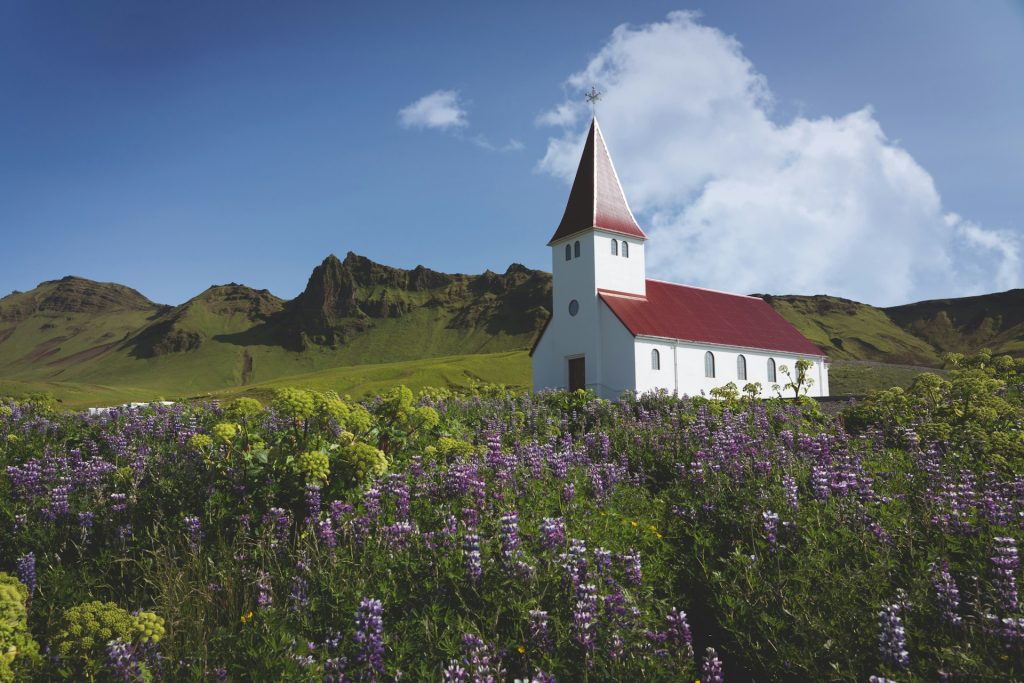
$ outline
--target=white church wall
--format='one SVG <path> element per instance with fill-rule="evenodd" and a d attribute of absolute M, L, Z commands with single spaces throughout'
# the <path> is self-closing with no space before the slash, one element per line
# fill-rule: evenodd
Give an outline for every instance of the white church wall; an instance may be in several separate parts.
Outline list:
<path fill-rule="evenodd" d="M 568 358 L 581 356 L 585 358 L 586 386 L 603 395 L 602 364 L 602 344 L 595 276 L 592 231 L 575 236 L 552 245 L 552 271 L 554 280 L 552 317 L 533 355 L 533 383 L 535 391 L 546 388 L 561 389 L 568 388 Z M 578 307 L 575 315 L 570 315 L 570 303 L 575 300 Z M 565 254 L 566 243 L 570 248 L 571 258 L 566 261 Z M 580 243 L 580 254 L 576 256 L 575 243 Z"/>
<path fill-rule="evenodd" d="M 644 241 L 600 230 L 594 230 L 588 237 L 594 251 L 597 288 L 646 295 L 645 257 Z M 622 242 L 628 243 L 628 257 L 623 255 Z M 613 239 L 615 241 L 617 254 L 612 254 L 611 248 Z"/>
<path fill-rule="evenodd" d="M 644 337 L 637 337 L 635 359 L 636 366 L 637 391 L 641 393 L 660 388 L 682 395 L 707 395 L 711 389 L 733 382 L 741 390 L 746 383 L 761 383 L 761 396 L 767 398 L 775 395 L 772 385 L 784 386 L 788 379 L 779 368 L 784 365 L 793 371 L 798 357 L 813 361 L 807 375 L 814 379 L 814 384 L 807 393 L 812 396 L 828 395 L 827 368 L 821 358 L 737 347 L 701 344 Z M 705 353 L 712 351 L 715 362 L 715 378 L 705 377 Z M 746 360 L 746 379 L 738 379 L 737 357 L 742 354 Z M 651 352 L 654 348 L 660 350 L 661 370 L 653 370 L 651 366 Z M 768 377 L 768 358 L 775 359 L 776 379 L 773 383 Z"/>
<path fill-rule="evenodd" d="M 636 385 L 636 366 L 634 357 L 635 349 L 634 337 L 604 302 L 599 302 L 599 311 L 602 341 L 602 362 L 603 368 L 602 385 L 599 392 L 600 397 L 615 400 L 625 391 L 634 389 Z"/>

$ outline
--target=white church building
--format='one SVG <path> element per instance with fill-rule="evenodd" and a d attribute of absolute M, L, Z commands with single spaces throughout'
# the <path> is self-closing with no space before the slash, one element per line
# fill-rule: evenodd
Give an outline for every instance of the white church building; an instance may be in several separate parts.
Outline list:
<path fill-rule="evenodd" d="M 699 395 L 731 382 L 741 389 L 748 383 L 760 382 L 762 397 L 774 396 L 773 385 L 784 386 L 789 380 L 779 368 L 786 365 L 792 373 L 799 358 L 812 362 L 806 376 L 814 380 L 808 395 L 828 396 L 828 358 L 762 299 L 646 278 L 645 259 L 646 236 L 631 213 L 596 119 L 593 120 L 562 220 L 548 244 L 552 252 L 553 311 L 531 351 L 534 390 L 588 388 L 602 398 L 614 399 L 625 391 L 644 392 L 661 388 L 678 395 Z"/>

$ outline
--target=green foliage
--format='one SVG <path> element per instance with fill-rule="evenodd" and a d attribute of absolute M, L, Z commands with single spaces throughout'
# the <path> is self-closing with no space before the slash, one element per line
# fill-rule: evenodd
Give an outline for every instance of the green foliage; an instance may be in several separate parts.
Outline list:
<path fill-rule="evenodd" d="M 319 451 L 307 451 L 302 453 L 295 459 L 294 464 L 298 474 L 307 484 L 316 484 L 321 485 L 327 482 L 330 472 L 330 462 L 327 453 Z"/>
<path fill-rule="evenodd" d="M 0 682 L 7 683 L 17 680 L 19 675 L 25 675 L 39 662 L 38 647 L 27 626 L 27 608 L 28 590 L 21 582 L 6 573 L 0 572 Z"/>
<path fill-rule="evenodd" d="M 230 401 L 225 407 L 224 413 L 227 418 L 236 422 L 250 422 L 263 413 L 263 407 L 261 403 L 253 398 L 246 397 L 243 397 Z"/>
<path fill-rule="evenodd" d="M 358 486 L 384 475 L 388 470 L 389 462 L 383 451 L 371 445 L 358 441 L 352 441 L 335 449 L 337 466 L 334 468 L 343 482 L 350 486 Z"/>
<path fill-rule="evenodd" d="M 1020 387 L 1024 371 L 1024 362 L 1005 356 L 993 358 L 990 353 L 984 352 L 969 358 L 956 354 L 948 355 L 949 378 L 945 379 L 930 373 L 919 375 L 908 390 L 896 388 L 874 393 L 857 405 L 844 411 L 843 416 L 848 428 L 859 433 L 873 426 L 881 427 L 889 444 L 896 446 L 902 442 L 904 430 L 911 429 L 925 442 L 947 442 L 967 456 L 980 467 L 992 466 L 1007 467 L 1016 472 L 1024 472 L 1024 403 Z"/>
<path fill-rule="evenodd" d="M 57 654 L 70 665 L 84 672 L 87 676 L 93 675 L 104 666 L 106 658 L 106 645 L 117 638 L 130 643 L 140 632 L 139 622 L 130 613 L 112 602 L 91 601 L 70 608 L 64 611 L 62 618 L 62 626 L 55 639 Z"/>

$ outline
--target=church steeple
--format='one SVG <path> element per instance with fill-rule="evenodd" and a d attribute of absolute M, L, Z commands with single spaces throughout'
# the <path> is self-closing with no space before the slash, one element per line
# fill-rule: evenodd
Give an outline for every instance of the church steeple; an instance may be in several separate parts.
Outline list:
<path fill-rule="evenodd" d="M 595 228 L 643 240 L 647 239 L 630 210 L 595 116 L 592 122 L 562 220 L 550 241 L 549 245 L 580 232 Z"/>

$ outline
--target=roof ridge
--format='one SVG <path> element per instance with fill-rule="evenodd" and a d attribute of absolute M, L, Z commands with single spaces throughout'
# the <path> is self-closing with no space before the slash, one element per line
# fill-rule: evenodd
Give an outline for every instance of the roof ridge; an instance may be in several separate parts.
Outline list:
<path fill-rule="evenodd" d="M 653 278 L 646 278 L 646 281 L 659 283 L 677 287 L 681 287 L 705 291 L 732 296 L 749 299 L 764 300 L 759 297 L 739 294 L 722 290 L 679 283 Z"/>

